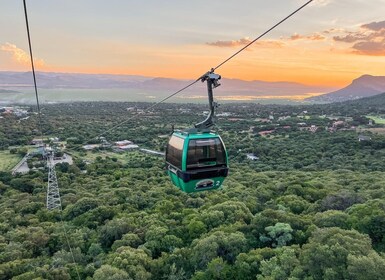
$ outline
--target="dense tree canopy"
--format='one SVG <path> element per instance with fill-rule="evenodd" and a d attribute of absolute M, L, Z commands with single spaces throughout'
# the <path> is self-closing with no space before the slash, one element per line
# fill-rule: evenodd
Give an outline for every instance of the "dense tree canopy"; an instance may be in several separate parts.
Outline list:
<path fill-rule="evenodd" d="M 0 279 L 78 279 L 78 273 L 81 279 L 322 279 L 382 279 L 385 271 L 385 136 L 369 133 L 372 141 L 358 142 L 358 132 L 351 130 L 325 131 L 332 121 L 319 115 L 328 114 L 349 116 L 347 108 L 354 108 L 354 114 L 363 116 L 369 113 L 366 106 L 339 104 L 328 106 L 288 106 L 248 104 L 230 104 L 222 106 L 220 111 L 230 113 L 230 117 L 219 117 L 218 128 L 227 146 L 230 158 L 230 173 L 221 190 L 186 195 L 173 186 L 166 175 L 162 158 L 136 152 L 116 153 L 109 148 L 86 152 L 79 146 L 87 141 L 98 142 L 93 137 L 102 131 L 128 118 L 132 113 L 127 111 L 127 107 L 134 107 L 138 110 L 148 107 L 146 103 L 76 103 L 46 105 L 44 119 L 45 135 L 54 135 L 67 142 L 67 150 L 74 158 L 74 165 L 62 164 L 56 166 L 63 210 L 47 210 L 45 204 L 47 180 L 47 169 L 40 169 L 13 176 L 8 172 L 0 172 Z M 180 128 L 187 127 L 201 118 L 200 113 L 206 107 L 199 105 L 163 104 L 158 108 L 122 126 L 106 137 L 108 141 L 128 139 L 145 148 L 163 150 L 173 123 Z M 0 146 L 11 154 L 35 137 L 36 117 L 22 123 L 8 115 L 6 125 L 0 128 Z M 303 122 L 323 127 L 315 132 L 300 129 Z M 287 116 L 284 120 L 265 123 L 261 120 L 271 115 L 276 119 Z M 246 157 L 247 152 L 255 154 L 259 160 L 251 160 Z M 274 129 L 271 134 L 262 137 L 258 132 Z M 297 119 L 306 110 L 307 118 Z M 376 107 L 376 114 L 382 108 Z"/>

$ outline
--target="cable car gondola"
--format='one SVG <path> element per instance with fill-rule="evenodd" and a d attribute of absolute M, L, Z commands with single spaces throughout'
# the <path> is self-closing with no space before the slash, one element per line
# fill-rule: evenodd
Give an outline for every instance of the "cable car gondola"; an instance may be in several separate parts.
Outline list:
<path fill-rule="evenodd" d="M 213 120 L 214 112 L 216 105 L 213 100 L 213 93 L 212 89 L 219 86 L 218 80 L 222 77 L 210 71 L 201 78 L 202 82 L 207 81 L 210 110 L 208 117 L 200 123 L 196 124 L 194 128 L 181 131 L 174 131 L 167 146 L 166 153 L 166 160 L 167 170 L 173 184 L 183 191 L 188 193 L 208 190 L 219 189 L 228 173 L 228 159 L 226 150 L 221 137 L 209 128 L 214 125 Z"/>

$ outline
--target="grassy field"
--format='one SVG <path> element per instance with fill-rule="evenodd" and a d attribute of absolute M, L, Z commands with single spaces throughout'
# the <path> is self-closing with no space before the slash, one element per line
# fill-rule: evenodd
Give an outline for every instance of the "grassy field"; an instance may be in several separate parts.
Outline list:
<path fill-rule="evenodd" d="M 364 128 L 366 129 L 361 129 L 357 130 L 358 132 L 369 131 L 376 134 L 385 135 L 385 128 Z"/>
<path fill-rule="evenodd" d="M 366 117 L 373 120 L 376 124 L 385 124 L 385 119 L 381 117 L 377 116 L 373 116 L 367 115 Z"/>
<path fill-rule="evenodd" d="M 0 171 L 11 171 L 11 170 L 22 158 L 20 155 L 16 154 L 11 154 L 8 149 L 4 151 L 0 151 Z"/>

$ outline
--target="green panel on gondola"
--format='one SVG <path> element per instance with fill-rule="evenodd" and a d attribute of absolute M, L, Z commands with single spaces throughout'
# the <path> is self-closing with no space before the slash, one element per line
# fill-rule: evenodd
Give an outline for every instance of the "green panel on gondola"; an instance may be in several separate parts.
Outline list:
<path fill-rule="evenodd" d="M 174 173 L 170 171 L 167 172 L 170 176 L 173 184 L 179 188 L 183 191 L 187 193 L 198 192 L 200 191 L 211 190 L 217 189 L 221 187 L 224 180 L 224 177 L 219 177 L 203 179 L 203 180 L 199 179 L 190 181 L 186 183 Z"/>
<path fill-rule="evenodd" d="M 218 189 L 222 184 L 228 172 L 228 168 L 227 153 L 220 136 L 210 131 L 202 132 L 195 131 L 194 133 L 184 132 L 174 132 L 167 147 L 166 154 L 166 161 L 169 175 L 173 184 L 183 191 L 188 193 L 201 191 Z"/>

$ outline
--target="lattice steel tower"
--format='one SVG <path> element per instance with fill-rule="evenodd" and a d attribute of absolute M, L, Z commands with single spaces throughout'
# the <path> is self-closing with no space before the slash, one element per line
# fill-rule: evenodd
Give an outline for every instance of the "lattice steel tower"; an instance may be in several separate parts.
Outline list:
<path fill-rule="evenodd" d="M 55 164 L 53 158 L 54 157 L 53 153 L 51 153 L 47 155 L 47 165 L 49 170 L 48 177 L 47 201 L 47 209 L 51 210 L 56 209 L 62 210 L 61 209 L 61 202 L 58 183 L 56 174 L 55 169 Z"/>

